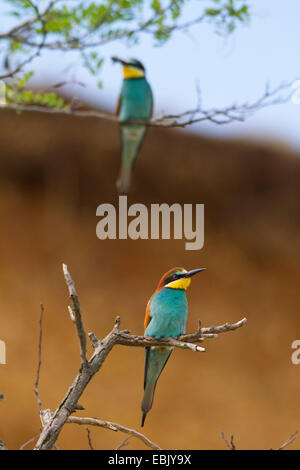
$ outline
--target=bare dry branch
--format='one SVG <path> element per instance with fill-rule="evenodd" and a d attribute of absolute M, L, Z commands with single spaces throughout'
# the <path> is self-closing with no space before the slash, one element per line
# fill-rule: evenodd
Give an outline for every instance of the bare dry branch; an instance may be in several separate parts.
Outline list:
<path fill-rule="evenodd" d="M 298 431 L 295 431 L 294 433 L 290 435 L 286 442 L 285 442 L 278 448 L 274 450 L 282 450 L 287 447 L 294 442 L 295 439 L 297 434 L 298 434 Z M 221 431 L 221 435 L 227 447 L 231 450 L 236 450 L 236 447 L 234 443 L 234 436 L 232 435 L 231 434 L 230 443 L 225 436 L 224 431 Z M 272 448 L 269 450 L 273 450 Z"/>
<path fill-rule="evenodd" d="M 87 347 L 86 342 L 86 335 L 83 323 L 79 300 L 75 287 L 75 285 L 68 271 L 67 265 L 63 264 L 63 271 L 64 275 L 69 291 L 70 298 L 72 302 L 72 307 L 73 308 L 69 307 L 69 312 L 72 320 L 75 324 L 76 327 L 80 345 L 80 354 L 83 365 L 85 366 L 87 365 L 86 350 Z"/>
<path fill-rule="evenodd" d="M 227 323 L 224 324 L 219 326 L 215 326 L 204 328 L 201 329 L 202 335 L 204 336 L 214 334 L 212 335 L 217 335 L 224 332 L 233 331 L 243 326 L 247 321 L 248 320 L 244 317 L 243 319 L 233 324 Z"/>
<path fill-rule="evenodd" d="M 92 333 L 89 335 L 95 352 L 89 360 L 86 359 L 86 337 L 84 328 L 77 294 L 74 283 L 71 277 L 66 265 L 63 265 L 64 276 L 69 290 L 70 297 L 72 301 L 72 315 L 77 328 L 77 332 L 80 344 L 81 356 L 81 365 L 79 371 L 66 395 L 54 413 L 49 410 L 43 410 L 41 418 L 44 427 L 34 449 L 41 450 L 51 449 L 55 443 L 63 426 L 67 422 L 75 422 L 79 424 L 96 425 L 113 430 L 117 430 L 134 435 L 147 442 L 152 442 L 136 431 L 124 427 L 107 421 L 96 420 L 95 418 L 78 418 L 70 417 L 78 408 L 78 401 L 90 381 L 102 366 L 107 356 L 115 345 L 138 346 L 143 347 L 147 346 L 164 345 L 197 351 L 205 351 L 205 349 L 194 344 L 208 338 L 216 337 L 217 334 L 224 332 L 233 330 L 245 324 L 246 318 L 234 324 L 227 324 L 216 327 L 200 329 L 194 334 L 190 335 L 183 335 L 179 338 L 157 339 L 148 337 L 132 335 L 126 330 L 120 331 L 120 317 L 116 318 L 114 326 L 111 332 L 101 341 Z M 186 338 L 189 338 L 189 342 L 186 342 Z"/>
<path fill-rule="evenodd" d="M 286 442 L 284 443 L 277 449 L 275 450 L 282 450 L 294 442 L 295 439 L 297 434 L 298 434 L 298 431 L 295 431 L 294 433 L 290 435 Z"/>
<path fill-rule="evenodd" d="M 243 122 L 255 112 L 264 108 L 278 104 L 282 104 L 288 102 L 293 94 L 292 85 L 294 81 L 289 82 L 284 82 L 271 89 L 267 83 L 264 93 L 257 99 L 252 102 L 245 102 L 241 104 L 236 104 L 223 108 L 215 108 L 204 110 L 199 102 L 199 87 L 197 91 L 198 102 L 195 108 L 178 114 L 165 115 L 160 118 L 157 118 L 151 121 L 150 125 L 165 127 L 185 127 L 197 123 L 208 121 L 220 125 L 235 122 Z"/>
<path fill-rule="evenodd" d="M 73 423 L 77 424 L 82 425 L 96 426 L 108 429 L 116 432 L 119 431 L 130 435 L 135 437 L 143 442 L 147 446 L 155 450 L 162 450 L 159 446 L 137 431 L 133 429 L 128 428 L 116 423 L 101 420 L 96 418 L 82 417 L 70 417 L 67 421 L 67 423 Z"/>
<path fill-rule="evenodd" d="M 6 445 L 4 441 L 0 439 L 0 451 L 4 450 L 8 450 Z"/>
<path fill-rule="evenodd" d="M 191 342 L 186 342 L 182 340 L 182 336 L 178 339 L 174 338 L 162 339 L 156 339 L 152 337 L 139 336 L 135 335 L 131 335 L 122 331 L 116 332 L 117 340 L 117 344 L 129 346 L 141 347 L 160 346 L 166 346 L 177 347 L 183 349 L 188 349 L 192 350 L 196 352 L 205 352 L 205 348 L 196 345 Z M 199 339 L 198 336 L 194 342 L 203 341 L 203 338 Z"/>

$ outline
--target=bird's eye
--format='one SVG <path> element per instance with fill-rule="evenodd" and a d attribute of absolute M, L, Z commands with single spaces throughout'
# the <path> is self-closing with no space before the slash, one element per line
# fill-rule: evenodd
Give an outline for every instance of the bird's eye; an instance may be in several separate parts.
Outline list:
<path fill-rule="evenodd" d="M 178 277 L 175 273 L 172 277 L 173 279 L 177 279 Z"/>

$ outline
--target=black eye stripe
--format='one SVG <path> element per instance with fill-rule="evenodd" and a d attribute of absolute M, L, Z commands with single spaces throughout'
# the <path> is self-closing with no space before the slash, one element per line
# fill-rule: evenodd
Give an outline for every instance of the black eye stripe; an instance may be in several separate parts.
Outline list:
<path fill-rule="evenodd" d="M 128 66 L 130 66 L 143 70 L 141 71 L 145 71 L 145 69 L 142 63 L 138 61 L 137 61 L 133 63 L 128 63 Z"/>
<path fill-rule="evenodd" d="M 176 280 L 182 277 L 180 274 L 173 274 L 167 278 L 164 282 L 164 285 L 168 284 L 168 283 Z"/>

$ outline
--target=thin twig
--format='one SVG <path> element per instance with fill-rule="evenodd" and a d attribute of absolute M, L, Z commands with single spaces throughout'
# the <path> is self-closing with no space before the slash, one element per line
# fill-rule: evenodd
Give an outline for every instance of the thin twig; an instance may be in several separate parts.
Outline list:
<path fill-rule="evenodd" d="M 84 425 L 95 426 L 105 428 L 117 432 L 119 431 L 137 438 L 143 442 L 147 446 L 155 450 L 162 450 L 157 444 L 153 442 L 145 436 L 137 431 L 133 429 L 128 428 L 117 423 L 101 420 L 96 418 L 84 417 L 75 417 L 71 416 L 73 417 L 68 418 L 67 423 L 71 423 L 80 425 Z"/>
<path fill-rule="evenodd" d="M 203 328 L 201 329 L 201 333 L 204 335 L 211 334 L 215 334 L 217 335 L 224 332 L 233 331 L 243 326 L 247 321 L 248 320 L 244 317 L 243 319 L 233 324 L 227 323 L 224 324 L 219 326 L 214 326 Z"/>
<path fill-rule="evenodd" d="M 91 435 L 90 431 L 88 427 L 86 427 L 88 441 L 90 449 L 91 450 L 95 450 L 92 444 L 91 437 Z"/>
<path fill-rule="evenodd" d="M 38 21 L 48 13 L 52 8 L 56 2 L 58 0 L 51 0 L 45 10 L 41 13 L 37 12 L 36 16 L 33 17 L 23 22 L 4 33 L 0 34 L 0 39 L 3 40 L 1 39 L 13 38 L 16 33 L 21 30 L 27 30 L 29 26 L 37 22 Z M 36 46 L 36 44 L 33 45 Z"/>
<path fill-rule="evenodd" d="M 38 363 L 36 375 L 36 379 L 34 385 L 34 392 L 36 396 L 39 408 L 39 411 L 41 415 L 42 409 L 42 404 L 39 392 L 39 386 L 40 372 L 42 361 L 42 326 L 44 311 L 44 307 L 42 303 L 40 304 L 41 310 L 41 311 L 39 323 L 39 333 L 38 354 Z"/>
<path fill-rule="evenodd" d="M 39 434 L 35 435 L 34 437 L 30 439 L 20 446 L 19 450 L 24 450 L 25 447 L 34 441 L 39 437 Z"/>
<path fill-rule="evenodd" d="M 222 438 L 224 441 L 227 447 L 231 450 L 236 450 L 236 447 L 233 440 L 234 438 L 233 434 L 232 436 L 231 434 L 230 443 L 225 436 L 224 431 L 221 431 L 221 434 Z"/>
<path fill-rule="evenodd" d="M 286 442 L 281 445 L 277 450 L 282 450 L 294 442 L 295 439 L 297 434 L 298 434 L 298 431 L 296 431 L 290 435 Z"/>
<path fill-rule="evenodd" d="M 130 440 L 132 436 L 128 436 L 130 437 L 125 438 L 116 448 L 115 450 L 119 450 L 123 447 L 127 446 L 129 441 Z"/>
<path fill-rule="evenodd" d="M 0 76 L 0 80 L 2 80 L 14 77 L 16 75 L 25 68 L 25 66 L 32 62 L 33 60 L 39 56 L 40 56 L 41 51 L 44 47 L 47 35 L 47 31 L 46 31 L 44 23 L 43 24 L 43 29 L 44 33 L 43 34 L 41 43 L 36 45 L 36 51 L 28 57 L 22 62 L 17 65 L 14 70 L 11 71 L 5 74 Z"/>

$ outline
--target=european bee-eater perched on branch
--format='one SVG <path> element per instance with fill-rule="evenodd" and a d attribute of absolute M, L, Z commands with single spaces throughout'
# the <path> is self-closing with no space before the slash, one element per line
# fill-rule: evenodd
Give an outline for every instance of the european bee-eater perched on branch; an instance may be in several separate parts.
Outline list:
<path fill-rule="evenodd" d="M 153 102 L 153 98 L 151 88 L 145 77 L 145 69 L 142 63 L 135 59 L 122 60 L 116 57 L 112 57 L 112 61 L 121 63 L 123 66 L 123 75 L 124 79 L 117 108 L 117 112 L 120 122 L 122 151 L 120 176 L 117 182 L 117 186 L 120 193 L 127 193 L 130 187 L 132 169 L 146 132 L 146 125 L 124 122 L 129 120 L 146 121 L 152 116 Z"/>
<path fill-rule="evenodd" d="M 206 269 L 201 268 L 188 271 L 183 268 L 173 268 L 163 275 L 154 293 L 147 304 L 146 314 L 144 323 L 145 331 L 143 335 L 158 338 L 178 337 L 186 332 L 186 324 L 188 309 L 186 291 L 190 284 L 192 276 Z M 144 425 L 145 419 L 152 406 L 155 389 L 157 381 L 173 349 L 172 347 L 158 346 L 146 348 L 145 357 L 144 392 L 141 407 L 143 413 L 141 426 Z"/>

